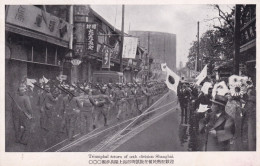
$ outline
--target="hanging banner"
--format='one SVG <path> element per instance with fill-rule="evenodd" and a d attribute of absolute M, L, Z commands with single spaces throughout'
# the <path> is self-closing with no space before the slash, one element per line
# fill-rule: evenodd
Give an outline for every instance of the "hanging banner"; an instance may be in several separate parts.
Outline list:
<path fill-rule="evenodd" d="M 97 28 L 98 30 L 97 25 L 96 23 L 86 23 L 86 35 L 85 33 L 86 37 L 85 39 L 86 47 L 86 52 L 89 53 L 93 53 L 97 52 Z"/>
<path fill-rule="evenodd" d="M 107 48 L 104 48 L 103 52 L 104 51 L 102 55 L 102 68 L 110 68 L 110 61 L 112 52 L 110 48 L 109 50 L 108 46 Z"/>
<path fill-rule="evenodd" d="M 124 37 L 123 50 L 123 52 L 122 57 L 125 58 L 135 59 L 137 49 L 138 39 L 139 38 L 131 37 Z"/>

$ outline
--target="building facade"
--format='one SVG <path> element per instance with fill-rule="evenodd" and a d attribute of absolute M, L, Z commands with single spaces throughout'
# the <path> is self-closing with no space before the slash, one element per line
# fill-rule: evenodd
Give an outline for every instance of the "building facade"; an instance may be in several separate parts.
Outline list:
<path fill-rule="evenodd" d="M 129 33 L 130 35 L 135 36 L 139 38 L 139 43 L 140 47 L 145 48 L 148 53 L 149 59 L 153 59 L 152 60 L 151 70 L 157 70 L 160 68 L 160 64 L 163 63 L 167 63 L 167 65 L 171 70 L 176 71 L 176 34 L 158 32 L 146 31 L 130 31 Z"/>

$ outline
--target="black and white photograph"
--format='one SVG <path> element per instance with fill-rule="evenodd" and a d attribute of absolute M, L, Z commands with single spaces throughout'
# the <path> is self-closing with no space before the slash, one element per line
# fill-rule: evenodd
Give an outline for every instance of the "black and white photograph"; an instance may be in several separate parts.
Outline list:
<path fill-rule="evenodd" d="M 4 153 L 17 152 L 42 152 L 41 154 L 52 152 L 86 152 L 95 158 L 96 152 L 227 152 L 257 152 L 257 132 L 256 89 L 257 85 L 256 58 L 256 25 L 257 3 L 243 4 L 220 4 L 216 1 L 208 4 L 83 4 L 24 4 L 4 5 L 5 12 L 4 29 L 4 50 L 5 54 L 4 67 L 4 114 Z M 145 165 L 174 163 L 173 158 L 169 153 L 167 162 L 156 159 L 151 163 L 144 158 L 139 164 Z M 107 164 L 102 159 L 102 164 Z"/>

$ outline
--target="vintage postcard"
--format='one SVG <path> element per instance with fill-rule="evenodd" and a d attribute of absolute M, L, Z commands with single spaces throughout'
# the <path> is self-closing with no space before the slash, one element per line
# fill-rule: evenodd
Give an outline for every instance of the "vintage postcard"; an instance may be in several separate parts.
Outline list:
<path fill-rule="evenodd" d="M 146 1 L 63 1 L 11 2 L 1 2 L 1 48 L 2 53 L 1 86 L 1 142 L 0 165 L 152 165 L 192 165 L 196 166 L 217 165 L 260 165 L 258 140 L 259 132 L 259 113 L 257 113 L 257 89 L 258 85 L 257 58 L 257 41 L 259 6 L 257 1 L 201 1 L 196 2 Z"/>

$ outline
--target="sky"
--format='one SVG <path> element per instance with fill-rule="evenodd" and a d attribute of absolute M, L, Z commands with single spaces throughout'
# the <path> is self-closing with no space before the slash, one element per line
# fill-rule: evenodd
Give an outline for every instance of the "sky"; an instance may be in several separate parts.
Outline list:
<path fill-rule="evenodd" d="M 177 41 L 176 62 L 178 68 L 181 60 L 184 64 L 187 62 L 188 58 L 187 58 L 192 41 L 197 40 L 197 22 L 200 21 L 200 36 L 209 29 L 213 29 L 213 25 L 219 25 L 219 21 L 216 19 L 211 19 L 218 16 L 218 11 L 211 5 L 202 4 L 198 5 L 179 5 L 125 5 L 125 19 L 124 30 L 126 33 L 130 30 L 150 31 L 166 32 L 176 34 Z M 121 29 L 122 11 L 122 5 L 91 5 L 92 8 L 110 23 L 116 27 L 117 29 Z M 234 5 L 220 5 L 220 8 L 224 11 L 230 13 L 231 9 Z"/>

